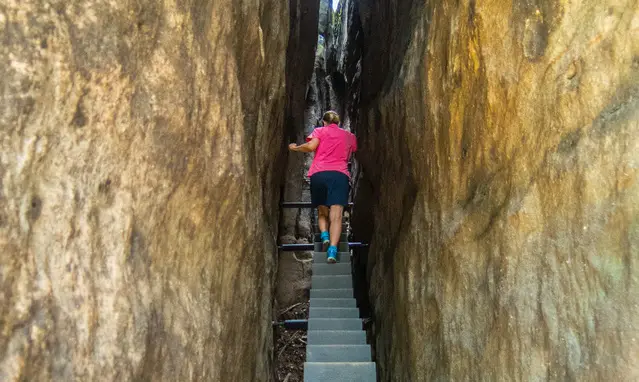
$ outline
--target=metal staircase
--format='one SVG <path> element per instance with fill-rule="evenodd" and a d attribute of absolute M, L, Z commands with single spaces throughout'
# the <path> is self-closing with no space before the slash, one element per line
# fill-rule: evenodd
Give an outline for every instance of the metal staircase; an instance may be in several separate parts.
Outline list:
<path fill-rule="evenodd" d="M 310 303 L 307 340 L 306 361 L 304 365 L 304 382 L 376 382 L 376 368 L 371 356 L 371 348 L 366 342 L 366 335 L 354 295 L 350 254 L 347 232 L 341 235 L 339 249 L 338 264 L 326 264 L 327 256 L 326 252 L 319 252 L 321 245 L 318 232 L 316 233 L 314 247 L 310 296 Z M 343 231 L 348 232 L 348 222 L 344 221 Z"/>
<path fill-rule="evenodd" d="M 349 221 L 343 217 L 343 230 L 338 247 L 338 262 L 334 264 L 327 264 L 327 253 L 321 251 L 319 228 L 314 223 L 314 244 L 280 244 L 279 249 L 285 251 L 296 251 L 313 250 L 313 256 L 309 316 L 308 320 L 288 320 L 278 323 L 290 329 L 307 330 L 306 362 L 304 364 L 304 382 L 377 382 L 376 367 L 372 359 L 371 348 L 368 344 L 354 293 L 351 260 L 351 248 L 368 247 L 365 243 L 347 241 L 350 230 Z M 286 202 L 281 204 L 281 208 L 312 208 L 309 202 Z M 354 205 L 350 203 L 345 209 L 349 209 Z M 315 214 L 310 215 L 317 221 Z"/>

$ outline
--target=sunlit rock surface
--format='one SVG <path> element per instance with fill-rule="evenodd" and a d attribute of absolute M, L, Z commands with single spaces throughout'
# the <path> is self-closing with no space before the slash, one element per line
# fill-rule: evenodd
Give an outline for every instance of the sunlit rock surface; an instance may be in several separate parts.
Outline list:
<path fill-rule="evenodd" d="M 376 350 L 381 380 L 416 381 L 443 380 L 639 380 L 639 211 L 639 12 L 636 2 L 608 0 L 562 1 L 464 1 L 417 1 L 359 2 L 361 7 L 349 15 L 351 25 L 360 24 L 364 50 L 361 64 L 352 58 L 345 71 L 361 66 L 361 99 L 356 123 L 363 169 L 354 225 L 359 239 L 372 241 L 369 257 L 370 296 L 375 307 Z M 349 86 L 358 74 L 348 76 Z"/>
<path fill-rule="evenodd" d="M 270 380 L 272 332 L 270 328 L 280 176 L 284 167 L 285 66 L 289 19 L 288 2 L 270 0 L 172 1 L 6 1 L 0 7 L 0 87 L 0 324 L 0 381 L 185 380 L 255 381 Z"/>

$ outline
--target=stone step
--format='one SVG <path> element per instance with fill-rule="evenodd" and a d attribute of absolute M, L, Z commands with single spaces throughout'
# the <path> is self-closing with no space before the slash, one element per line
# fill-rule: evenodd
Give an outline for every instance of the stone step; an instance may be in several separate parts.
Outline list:
<path fill-rule="evenodd" d="M 351 275 L 351 267 L 350 263 L 343 262 L 345 263 L 328 264 L 326 263 L 312 263 L 312 275 Z"/>
<path fill-rule="evenodd" d="M 352 288 L 352 279 L 351 275 L 313 275 L 311 278 L 311 289 L 333 289 L 348 288 Z"/>
<path fill-rule="evenodd" d="M 308 345 L 306 349 L 306 362 L 371 362 L 371 350 L 369 345 Z"/>
<path fill-rule="evenodd" d="M 362 330 L 337 330 L 333 331 L 327 330 L 316 330 L 307 332 L 308 345 L 336 345 L 359 344 L 366 344 L 366 332 Z"/>
<path fill-rule="evenodd" d="M 304 367 L 304 382 L 376 382 L 376 370 L 374 362 L 305 362 Z"/>
<path fill-rule="evenodd" d="M 327 257 L 327 253 L 325 252 L 314 252 L 313 255 L 313 261 L 316 263 L 326 263 Z M 338 252 L 337 261 L 340 263 L 350 263 L 350 253 L 348 252 Z"/>
<path fill-rule="evenodd" d="M 337 247 L 339 252 L 347 252 L 349 251 L 349 247 L 347 242 L 340 242 Z M 315 243 L 314 244 L 314 251 L 320 252 L 322 249 L 322 243 L 318 242 L 317 242 Z"/>
<path fill-rule="evenodd" d="M 353 298 L 310 298 L 310 307 L 325 308 L 337 307 L 350 308 L 356 308 L 356 300 Z"/>
<path fill-rule="evenodd" d="M 309 309 L 309 317 L 312 318 L 359 318 L 360 314 L 359 309 L 355 308 L 316 308 L 314 307 Z"/>
<path fill-rule="evenodd" d="M 317 298 L 340 299 L 348 299 L 354 297 L 354 293 L 352 288 L 350 289 L 320 289 L 316 290 L 310 289 L 310 298 Z M 336 263 L 332 265 L 337 265 Z"/>
<path fill-rule="evenodd" d="M 348 242 L 348 238 L 346 233 L 342 233 L 340 236 L 340 242 Z M 316 233 L 314 236 L 314 242 L 321 242 L 320 233 Z"/>
<path fill-rule="evenodd" d="M 362 320 L 358 318 L 309 318 L 308 323 L 308 330 L 363 330 Z"/>

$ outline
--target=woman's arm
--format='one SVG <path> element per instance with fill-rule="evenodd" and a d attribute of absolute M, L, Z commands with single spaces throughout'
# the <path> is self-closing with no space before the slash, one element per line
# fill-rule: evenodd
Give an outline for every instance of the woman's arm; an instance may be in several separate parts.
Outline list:
<path fill-rule="evenodd" d="M 294 144 L 296 143 L 291 143 L 289 146 L 289 150 L 293 151 L 302 152 L 312 152 L 316 150 L 320 142 L 318 138 L 313 138 L 312 140 L 304 144 L 300 145 Z"/>

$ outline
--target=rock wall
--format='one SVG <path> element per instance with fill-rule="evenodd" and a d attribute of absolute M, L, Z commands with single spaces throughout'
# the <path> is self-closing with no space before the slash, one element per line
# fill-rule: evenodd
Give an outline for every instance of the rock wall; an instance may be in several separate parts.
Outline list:
<path fill-rule="evenodd" d="M 639 209 L 639 8 L 634 1 L 605 0 L 565 1 L 397 1 L 375 2 L 360 0 L 350 22 L 361 26 L 348 38 L 362 38 L 361 52 L 346 52 L 354 63 L 361 57 L 361 92 L 356 123 L 364 176 L 360 180 L 354 221 L 355 239 L 372 241 L 369 257 L 370 296 L 375 307 L 376 352 L 382 380 L 413 381 L 444 380 L 639 380 Z"/>
<path fill-rule="evenodd" d="M 287 53 L 287 86 L 286 123 L 287 143 L 303 142 L 306 121 L 305 112 L 308 102 L 308 88 L 313 72 L 315 54 L 319 28 L 318 21 L 322 14 L 320 3 L 327 0 L 290 0 L 290 20 L 291 30 Z M 306 290 L 310 287 L 310 264 L 299 262 L 293 252 L 280 252 L 279 257 L 276 291 L 276 306 L 285 308 L 291 305 L 305 300 L 307 296 Z M 307 156 L 300 154 L 289 154 L 286 163 L 285 181 L 282 190 L 284 202 L 310 201 L 310 188 L 304 179 Z M 279 241 L 284 244 L 303 243 L 310 242 L 311 228 L 311 211 L 307 209 L 282 209 L 279 230 Z"/>
<path fill-rule="evenodd" d="M 286 126 L 288 142 L 301 142 L 304 136 L 305 114 L 309 82 L 313 73 L 314 61 L 318 32 L 318 22 L 320 15 L 320 0 L 291 0 L 290 5 L 290 18 L 291 30 L 287 55 L 287 68 L 289 80 L 287 84 Z M 283 189 L 284 201 L 302 201 L 304 190 L 304 155 L 289 155 L 287 164 L 286 177 L 286 182 Z M 280 235 L 289 237 L 285 241 L 294 241 L 295 237 L 305 233 L 310 235 L 310 217 L 304 210 L 292 209 L 285 209 L 280 227 Z"/>
<path fill-rule="evenodd" d="M 289 35 L 289 3 L 275 0 L 172 1 L 124 1 L 82 0 L 70 2 L 34 0 L 4 2 L 0 7 L 0 82 L 2 89 L 0 123 L 0 381 L 35 380 L 191 380 L 258 381 L 271 379 L 271 311 L 280 178 L 284 167 L 285 52 Z"/>

